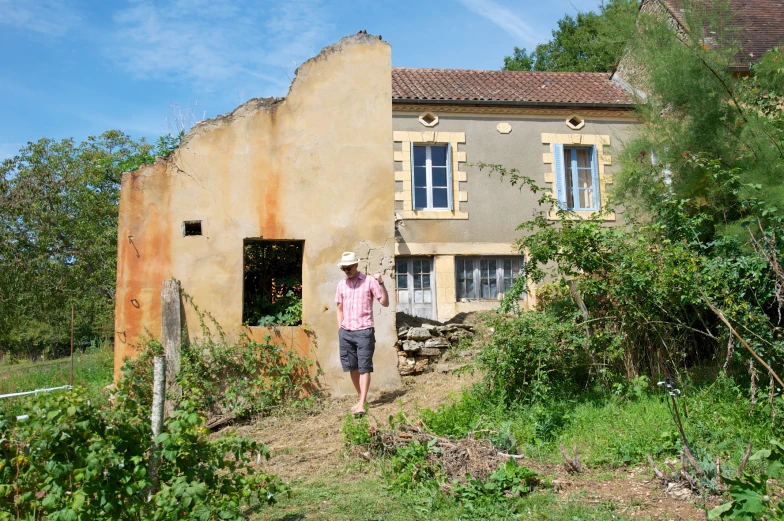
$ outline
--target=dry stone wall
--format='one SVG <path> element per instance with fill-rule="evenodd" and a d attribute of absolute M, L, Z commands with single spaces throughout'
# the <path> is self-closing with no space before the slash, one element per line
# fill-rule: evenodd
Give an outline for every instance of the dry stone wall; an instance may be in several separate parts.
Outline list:
<path fill-rule="evenodd" d="M 412 327 L 405 325 L 399 328 L 396 346 L 398 358 L 398 370 L 401 376 L 411 375 L 434 370 L 437 364 L 448 350 L 458 345 L 463 339 L 473 337 L 474 327 L 468 324 L 453 324 L 437 325 L 423 324 L 419 326 Z"/>

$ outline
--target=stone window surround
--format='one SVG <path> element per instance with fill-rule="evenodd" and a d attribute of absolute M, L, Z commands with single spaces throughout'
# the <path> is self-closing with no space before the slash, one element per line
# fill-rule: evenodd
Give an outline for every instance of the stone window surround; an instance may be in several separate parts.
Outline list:
<path fill-rule="evenodd" d="M 557 197 L 555 180 L 554 145 L 559 143 L 568 146 L 580 145 L 596 147 L 598 164 L 600 199 L 600 208 L 605 208 L 607 201 L 607 186 L 613 183 L 612 175 L 606 173 L 605 168 L 613 163 L 610 155 L 604 153 L 604 146 L 610 146 L 610 135 L 563 134 L 542 133 L 542 143 L 549 146 L 551 152 L 543 154 L 543 164 L 551 164 L 551 170 L 544 175 L 545 183 L 551 183 L 553 197 Z M 573 214 L 577 217 L 588 217 L 597 212 L 591 211 L 574 211 Z M 614 213 L 604 215 L 604 221 L 615 221 L 616 217 Z M 549 219 L 556 220 L 560 219 L 554 210 L 549 215 Z"/>
<path fill-rule="evenodd" d="M 400 181 L 403 185 L 402 191 L 395 191 L 395 201 L 403 201 L 403 210 L 396 212 L 404 219 L 468 219 L 468 212 L 460 212 L 460 202 L 467 202 L 467 192 L 460 190 L 460 182 L 465 182 L 467 178 L 466 171 L 459 171 L 459 163 L 466 163 L 466 151 L 460 151 L 458 145 L 465 142 L 465 132 L 447 132 L 427 131 L 423 132 L 393 131 L 393 142 L 401 142 L 401 151 L 394 151 L 394 161 L 402 163 L 400 169 L 395 171 L 395 181 Z M 413 196 L 411 182 L 411 155 L 410 150 L 412 141 L 416 145 L 450 144 L 452 149 L 452 160 L 453 184 L 452 189 L 454 210 L 423 210 L 417 211 L 413 209 Z"/>

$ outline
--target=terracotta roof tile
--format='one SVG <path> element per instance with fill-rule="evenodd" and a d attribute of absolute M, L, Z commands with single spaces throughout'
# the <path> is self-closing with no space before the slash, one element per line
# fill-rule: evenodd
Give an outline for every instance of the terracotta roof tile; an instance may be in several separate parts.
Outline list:
<path fill-rule="evenodd" d="M 751 63 L 755 62 L 767 51 L 784 43 L 784 0 L 729 0 L 728 7 L 731 18 L 731 26 L 737 27 L 737 33 L 732 36 L 740 45 L 742 51 L 735 56 L 735 66 L 747 66 Z M 684 0 L 662 0 L 680 24 L 685 26 L 683 7 Z"/>
<path fill-rule="evenodd" d="M 393 68 L 392 73 L 393 101 L 418 100 L 489 101 L 525 103 L 628 105 L 634 103 L 628 93 L 610 79 L 609 74 L 602 73 L 537 72 L 446 69 Z"/>

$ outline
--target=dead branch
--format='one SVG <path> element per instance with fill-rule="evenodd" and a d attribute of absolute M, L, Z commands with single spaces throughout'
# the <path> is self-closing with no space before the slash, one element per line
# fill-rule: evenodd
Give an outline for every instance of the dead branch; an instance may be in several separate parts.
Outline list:
<path fill-rule="evenodd" d="M 667 482 L 667 480 L 664 475 L 663 472 L 658 469 L 655 465 L 650 453 L 646 453 L 649 464 L 657 478 L 663 483 Z"/>
<path fill-rule="evenodd" d="M 564 466 L 566 471 L 571 474 L 574 473 L 579 473 L 582 471 L 576 444 L 574 447 L 574 456 L 570 458 L 562 444 L 558 446 L 561 453 L 565 460 Z"/>
<path fill-rule="evenodd" d="M 778 382 L 782 388 L 784 386 L 784 382 L 773 370 L 749 345 L 739 334 L 735 328 L 730 323 L 724 314 L 714 306 L 700 288 L 700 292 L 704 300 L 711 310 L 719 317 L 735 336 L 746 348 L 759 363 L 763 365 Z"/>
<path fill-rule="evenodd" d="M 744 471 L 751 453 L 752 448 L 752 444 L 753 443 L 749 442 L 745 453 L 736 473 L 736 479 L 740 478 Z"/>
<path fill-rule="evenodd" d="M 719 455 L 718 457 L 717 455 L 715 464 L 716 470 L 716 476 L 717 484 L 719 489 L 722 489 L 724 485 L 721 472 L 721 461 Z"/>

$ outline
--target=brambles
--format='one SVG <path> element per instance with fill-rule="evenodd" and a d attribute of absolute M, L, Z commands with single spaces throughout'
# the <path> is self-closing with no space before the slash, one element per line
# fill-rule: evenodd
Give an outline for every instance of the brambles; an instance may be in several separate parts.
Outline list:
<path fill-rule="evenodd" d="M 245 519 L 245 511 L 249 506 L 273 503 L 276 496 L 289 490 L 278 478 L 266 474 L 257 465 L 259 458 L 268 457 L 267 448 L 252 441 L 230 435 L 212 439 L 204 425 L 205 417 L 193 401 L 183 401 L 166 422 L 164 433 L 157 438 L 157 447 L 151 455 L 150 428 L 144 413 L 146 405 L 139 402 L 134 394 L 121 385 L 113 407 L 99 406 L 87 398 L 82 390 L 58 396 L 43 396 L 37 399 L 27 421 L 18 421 L 8 414 L 0 419 L 0 519 L 38 519 L 43 515 L 51 519 L 131 520 L 164 519 Z M 148 466 L 152 456 L 158 463 L 159 488 L 154 491 L 148 473 Z"/>

